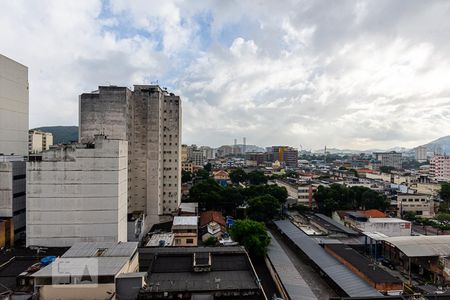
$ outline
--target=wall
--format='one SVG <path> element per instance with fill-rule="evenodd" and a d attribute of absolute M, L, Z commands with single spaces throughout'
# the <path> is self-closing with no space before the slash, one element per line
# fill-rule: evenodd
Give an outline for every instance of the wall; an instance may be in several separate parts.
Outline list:
<path fill-rule="evenodd" d="M 63 300 L 76 299 L 109 300 L 115 292 L 115 283 L 107 284 L 89 285 L 85 284 L 73 285 L 50 285 L 42 286 L 39 290 L 39 299 L 43 300 L 58 299 Z"/>
<path fill-rule="evenodd" d="M 27 207 L 27 245 L 52 246 L 72 246 L 75 242 L 90 241 L 127 241 L 127 142 L 116 140 L 97 140 L 95 149 L 81 149 L 70 146 L 59 149 L 53 149 L 43 153 L 43 162 L 28 162 Z"/>
<path fill-rule="evenodd" d="M 28 153 L 28 128 L 29 102 L 28 79 L 28 68 L 0 54 L 0 153 L 7 155 L 13 154 L 26 156 Z"/>

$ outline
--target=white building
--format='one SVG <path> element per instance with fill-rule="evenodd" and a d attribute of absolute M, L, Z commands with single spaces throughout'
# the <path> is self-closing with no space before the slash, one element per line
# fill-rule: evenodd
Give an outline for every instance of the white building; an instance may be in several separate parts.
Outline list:
<path fill-rule="evenodd" d="M 80 114 L 79 118 L 80 138 L 81 142 L 91 141 L 95 134 L 103 133 L 112 138 L 126 140 L 129 146 L 128 155 L 128 188 L 129 192 L 128 201 L 128 212 L 133 215 L 145 214 L 147 216 L 146 227 L 158 222 L 167 220 L 177 210 L 181 197 L 181 99 L 156 85 L 135 85 L 133 92 L 126 87 L 108 86 L 100 86 L 97 91 L 80 95 Z"/>
<path fill-rule="evenodd" d="M 396 169 L 401 169 L 402 167 L 402 153 L 394 152 L 396 151 L 393 151 L 389 152 L 376 152 L 374 153 L 375 157 L 376 160 L 380 162 L 380 166 L 392 167 Z"/>
<path fill-rule="evenodd" d="M 28 74 L 28 68 L 0 54 L 0 154 L 7 155 L 19 155 L 26 156 L 28 153 L 28 123 L 29 107 Z"/>
<path fill-rule="evenodd" d="M 53 144 L 53 137 L 52 133 L 39 131 L 37 130 L 29 130 L 28 140 L 29 144 L 28 145 L 28 149 L 29 153 L 34 154 L 39 153 L 45 150 L 48 150 Z"/>
<path fill-rule="evenodd" d="M 415 194 L 401 193 L 397 195 L 397 199 L 398 215 L 401 217 L 404 213 L 409 212 L 413 212 L 417 216 L 428 218 L 430 217 L 434 217 L 435 214 L 434 209 L 434 202 L 429 195 L 423 194 Z"/>
<path fill-rule="evenodd" d="M 62 145 L 43 152 L 41 162 L 38 155 L 34 161 L 27 162 L 27 238 L 27 246 L 33 245 L 54 247 L 71 246 L 78 242 L 127 242 L 127 141 L 107 139 L 100 135 L 95 137 L 94 144 L 84 144 Z"/>
<path fill-rule="evenodd" d="M 431 164 L 430 171 L 431 175 L 433 176 L 435 180 L 440 181 L 450 181 L 450 156 L 438 155 L 436 155 L 431 159 L 430 164 Z"/>
<path fill-rule="evenodd" d="M 420 146 L 415 149 L 415 159 L 419 162 L 426 162 L 427 160 L 427 147 L 425 146 Z"/>
<path fill-rule="evenodd" d="M 385 235 L 390 237 L 401 236 L 411 236 L 411 231 L 412 229 L 411 222 L 404 220 L 396 218 L 368 218 L 367 222 L 357 222 L 355 226 L 358 229 L 364 232 L 374 232 L 381 233 Z"/>

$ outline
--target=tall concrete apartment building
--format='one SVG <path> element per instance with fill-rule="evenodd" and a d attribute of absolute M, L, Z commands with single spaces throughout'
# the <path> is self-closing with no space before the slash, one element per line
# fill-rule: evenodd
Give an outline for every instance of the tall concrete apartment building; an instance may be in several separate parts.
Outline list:
<path fill-rule="evenodd" d="M 0 218 L 8 220 L 8 227 L 1 231 L 0 239 L 8 242 L 4 245 L 11 246 L 25 231 L 25 221 L 26 173 L 24 157 L 28 154 L 28 134 L 29 102 L 28 68 L 21 64 L 0 54 Z"/>
<path fill-rule="evenodd" d="M 108 139 L 102 135 L 97 135 L 92 144 L 75 144 L 55 146 L 39 155 L 35 156 L 30 156 L 30 160 L 27 164 L 27 229 L 26 242 L 27 246 L 66 247 L 78 242 L 127 242 L 127 196 L 128 168 L 127 159 L 128 145 L 127 141 Z"/>
<path fill-rule="evenodd" d="M 436 155 L 431 159 L 430 164 L 430 172 L 434 179 L 438 181 L 446 181 L 450 182 L 450 156 L 442 155 Z"/>
<path fill-rule="evenodd" d="M 427 147 L 425 146 L 420 146 L 415 149 L 415 159 L 419 162 L 426 162 L 427 160 Z"/>
<path fill-rule="evenodd" d="M 128 215 L 146 214 L 145 227 L 163 221 L 176 212 L 181 198 L 181 104 L 180 97 L 168 92 L 157 85 L 135 85 L 133 92 L 126 87 L 108 86 L 100 86 L 96 92 L 80 94 L 79 101 L 79 128 L 80 142 L 91 142 L 95 134 L 104 134 L 110 138 L 128 140 Z"/>
<path fill-rule="evenodd" d="M 283 162 L 286 166 L 295 168 L 298 167 L 298 150 L 294 148 L 286 146 L 273 146 L 267 148 L 267 151 L 271 156 L 274 162 L 275 161 Z"/>
<path fill-rule="evenodd" d="M 380 166 L 392 167 L 396 169 L 402 169 L 402 153 L 392 151 L 388 152 L 375 152 L 374 155 L 376 160 L 380 162 Z"/>

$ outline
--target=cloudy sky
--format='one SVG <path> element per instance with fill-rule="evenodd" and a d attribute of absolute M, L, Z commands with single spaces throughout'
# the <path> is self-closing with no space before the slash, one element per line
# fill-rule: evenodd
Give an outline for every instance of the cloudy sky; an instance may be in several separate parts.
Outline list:
<path fill-rule="evenodd" d="M 381 0 L 363 1 L 265 1 L 222 0 L 212 1 L 136 1 L 122 0 L 100 1 L 22 1 L 0 0 L 0 53 L 29 66 L 30 98 L 30 126 L 59 125 L 76 125 L 78 121 L 78 94 L 93 90 L 99 85 L 127 85 L 157 82 L 183 97 L 183 142 L 214 146 L 233 143 L 233 139 L 247 137 L 247 143 L 260 145 L 283 144 L 306 148 L 334 147 L 360 149 L 400 146 L 412 147 L 450 133 L 450 1 L 385 1 Z"/>

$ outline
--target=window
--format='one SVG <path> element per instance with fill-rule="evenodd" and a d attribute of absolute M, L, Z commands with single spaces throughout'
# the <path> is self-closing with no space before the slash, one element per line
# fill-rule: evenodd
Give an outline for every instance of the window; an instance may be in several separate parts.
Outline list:
<path fill-rule="evenodd" d="M 180 245 L 181 244 L 181 240 L 179 239 L 175 239 L 175 245 Z"/>
<path fill-rule="evenodd" d="M 186 239 L 186 243 L 189 244 L 193 244 L 194 240 L 193 242 L 193 239 Z"/>

